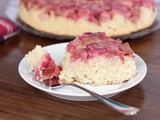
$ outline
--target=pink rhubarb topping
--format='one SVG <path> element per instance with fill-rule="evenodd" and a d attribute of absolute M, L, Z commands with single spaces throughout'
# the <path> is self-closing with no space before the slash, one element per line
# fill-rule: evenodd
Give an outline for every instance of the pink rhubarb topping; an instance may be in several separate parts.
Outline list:
<path fill-rule="evenodd" d="M 51 55 L 47 54 L 43 57 L 43 59 L 40 65 L 38 66 L 34 69 L 35 79 L 38 80 L 42 81 L 48 86 L 52 86 L 60 84 L 58 82 L 58 76 L 60 72 L 61 69 L 60 66 L 57 66 L 50 56 Z"/>
<path fill-rule="evenodd" d="M 120 13 L 126 18 L 134 22 L 136 22 L 140 16 L 141 6 L 149 7 L 154 9 L 155 5 L 154 0 L 110 0 L 22 0 L 21 4 L 23 2 L 28 10 L 29 10 L 35 6 L 36 4 L 37 8 L 38 8 L 42 9 L 45 15 L 47 13 L 49 16 L 53 11 L 56 16 L 63 16 L 69 19 L 71 19 L 75 21 L 77 21 L 81 18 L 84 18 L 91 22 L 98 24 L 100 24 L 105 21 L 108 20 L 112 19 L 115 14 L 116 13 Z"/>
<path fill-rule="evenodd" d="M 81 60 L 86 62 L 89 59 L 91 59 L 98 56 L 105 56 L 106 58 L 109 57 L 109 58 L 117 56 L 123 61 L 124 60 L 124 56 L 133 56 L 134 58 L 133 53 L 134 53 L 127 42 L 126 43 L 122 43 L 122 41 L 118 39 L 117 40 L 113 40 L 112 38 L 107 37 L 105 33 L 101 32 L 97 32 L 99 33 L 84 33 L 83 36 L 78 37 L 74 40 L 70 42 L 67 46 L 67 50 L 71 55 L 71 59 L 72 61 Z"/>

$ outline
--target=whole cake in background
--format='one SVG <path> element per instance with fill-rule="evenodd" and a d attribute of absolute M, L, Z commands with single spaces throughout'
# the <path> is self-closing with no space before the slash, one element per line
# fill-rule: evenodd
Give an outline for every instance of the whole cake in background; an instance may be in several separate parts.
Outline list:
<path fill-rule="evenodd" d="M 84 33 L 83 35 L 68 43 L 65 50 L 64 59 L 60 63 L 61 69 L 58 64 L 57 66 L 54 61 L 50 56 L 51 53 L 47 53 L 47 51 L 42 48 L 43 47 L 38 46 L 26 55 L 26 59 L 28 63 L 34 71 L 36 80 L 45 81 L 47 80 L 49 84 L 47 85 L 53 85 L 65 83 L 79 83 L 83 84 L 102 85 L 122 83 L 122 82 L 127 81 L 134 77 L 136 75 L 137 71 L 136 72 L 135 56 L 133 51 L 130 47 L 128 43 L 122 43 L 122 41 L 118 39 L 117 40 L 111 39 L 112 38 L 105 36 L 107 35 L 103 32 L 99 32 L 95 33 Z"/>
<path fill-rule="evenodd" d="M 35 29 L 42 32 L 59 35 L 68 36 L 77 36 L 81 35 L 85 32 L 105 32 L 109 36 L 118 36 L 125 35 L 142 30 L 150 26 L 154 23 L 156 16 L 156 8 L 154 0 L 20 0 L 19 9 L 19 16 L 21 20 L 26 24 Z"/>

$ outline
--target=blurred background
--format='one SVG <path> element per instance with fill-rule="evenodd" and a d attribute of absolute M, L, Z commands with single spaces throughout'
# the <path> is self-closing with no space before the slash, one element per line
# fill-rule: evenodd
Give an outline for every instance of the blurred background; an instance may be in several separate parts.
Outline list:
<path fill-rule="evenodd" d="M 0 0 L 0 16 L 5 16 L 5 12 L 6 8 L 7 5 L 10 0 Z"/>

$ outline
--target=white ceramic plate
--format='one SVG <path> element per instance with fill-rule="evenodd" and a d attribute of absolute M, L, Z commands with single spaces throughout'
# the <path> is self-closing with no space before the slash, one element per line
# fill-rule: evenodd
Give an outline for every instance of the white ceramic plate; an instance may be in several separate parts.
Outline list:
<path fill-rule="evenodd" d="M 56 97 L 65 99 L 69 100 L 82 101 L 87 101 L 96 100 L 91 95 L 79 89 L 72 86 L 67 85 L 63 86 L 53 89 L 52 90 L 48 88 L 33 80 L 33 73 L 29 73 L 29 66 L 24 58 L 23 58 L 20 63 L 18 69 L 21 76 L 26 82 L 34 87 L 46 92 Z M 99 86 L 85 85 L 81 85 L 84 86 L 86 88 L 91 90 L 101 95 L 103 95 L 107 97 L 110 97 L 121 92 L 133 87 L 142 81 L 146 74 L 147 70 L 146 64 L 145 63 L 142 58 L 140 58 L 137 54 L 136 56 L 136 63 L 138 74 L 133 78 L 127 82 L 121 83 L 123 84 L 109 85 Z M 60 43 L 62 44 L 49 45 L 51 46 L 44 47 L 51 55 L 52 57 L 58 65 L 60 63 L 64 55 L 67 43 Z"/>

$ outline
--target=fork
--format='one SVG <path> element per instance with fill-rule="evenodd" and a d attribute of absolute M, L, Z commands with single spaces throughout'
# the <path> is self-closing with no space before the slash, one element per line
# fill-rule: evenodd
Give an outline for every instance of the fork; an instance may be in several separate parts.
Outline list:
<path fill-rule="evenodd" d="M 96 98 L 101 102 L 108 106 L 114 110 L 122 114 L 129 116 L 129 115 L 133 115 L 138 114 L 136 113 L 140 110 L 138 108 L 124 104 L 113 100 L 105 97 L 94 92 L 79 85 L 71 83 L 66 83 L 68 84 L 61 84 L 64 85 L 68 85 L 73 86 L 85 91 L 86 92 L 90 94 L 94 97 Z M 54 89 L 58 86 L 51 86 L 53 87 L 49 87 L 49 89 L 53 89 L 54 87 Z M 42 84 L 46 86 L 43 82 L 39 82 Z"/>

